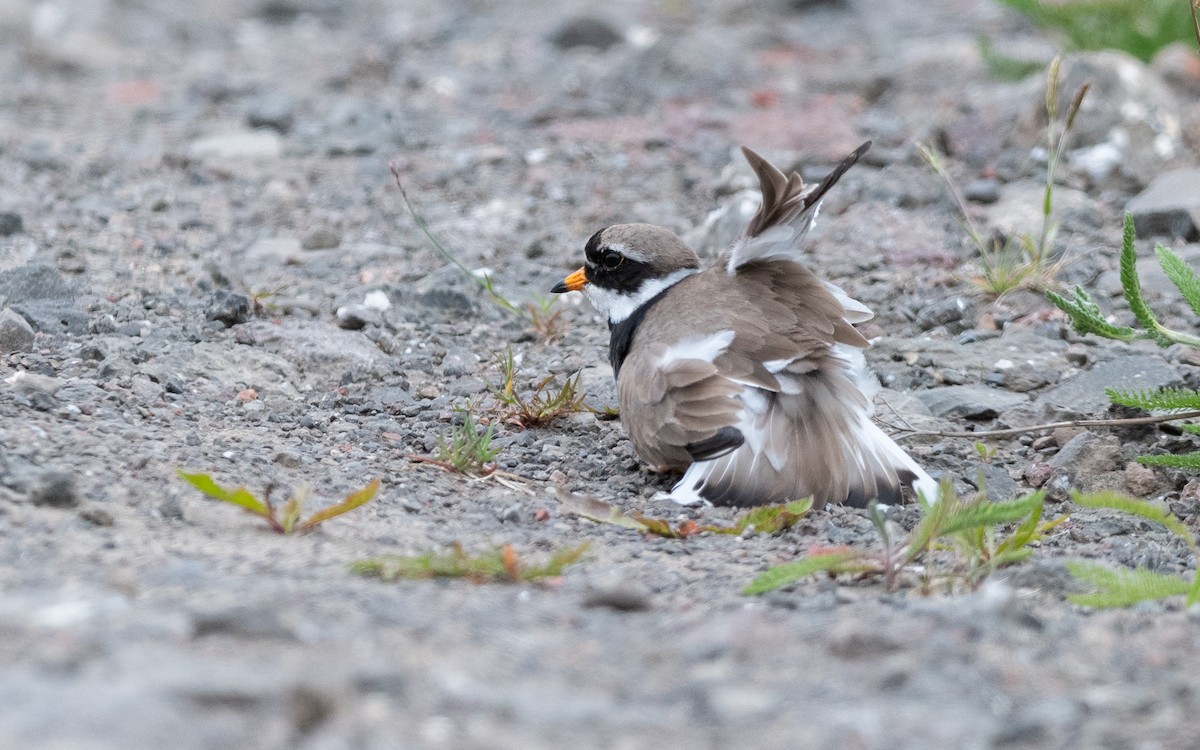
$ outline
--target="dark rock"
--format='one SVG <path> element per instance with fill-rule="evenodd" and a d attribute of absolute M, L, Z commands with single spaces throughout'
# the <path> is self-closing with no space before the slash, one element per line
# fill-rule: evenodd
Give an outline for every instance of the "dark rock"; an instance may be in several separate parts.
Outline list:
<path fill-rule="evenodd" d="M 206 319 L 218 321 L 229 327 L 242 323 L 249 319 L 251 310 L 251 304 L 249 298 L 245 295 L 218 288 L 211 296 L 205 311 Z"/>
<path fill-rule="evenodd" d="M 994 203 L 1000 199 L 1000 183 L 994 179 L 986 178 L 971 181 L 964 186 L 963 194 L 966 199 L 973 202 L 988 204 Z"/>
<path fill-rule="evenodd" d="M 1059 372 L 1048 367 L 1041 367 L 1031 364 L 1023 363 L 994 373 L 996 380 L 994 384 L 1011 391 L 1023 393 L 1047 386 L 1056 383 L 1059 377 Z M 991 375 L 988 383 L 992 382 Z"/>
<path fill-rule="evenodd" d="M 942 325 L 950 327 L 972 316 L 972 305 L 965 297 L 952 297 L 937 301 L 921 310 L 914 322 L 914 326 L 921 331 L 926 331 Z M 966 326 L 959 325 L 959 330 Z"/>
<path fill-rule="evenodd" d="M 1146 189 L 1129 201 L 1126 208 L 1133 216 L 1138 237 L 1166 236 L 1191 240 L 1200 239 L 1200 168 L 1174 170 L 1158 174 Z"/>
<path fill-rule="evenodd" d="M 566 21 L 551 35 L 550 40 L 562 50 L 580 47 L 586 47 L 603 51 L 624 41 L 624 37 L 607 22 L 593 17 L 581 16 Z"/>
<path fill-rule="evenodd" d="M 93 505 L 89 505 L 79 510 L 78 515 L 81 519 L 95 526 L 102 527 L 108 527 L 114 525 L 115 519 L 109 511 L 99 506 Z"/>
<path fill-rule="evenodd" d="M 192 620 L 194 637 L 198 638 L 217 634 L 248 638 L 290 640 L 296 638 L 292 628 L 282 621 L 278 609 L 265 603 L 238 605 L 220 609 L 195 613 Z"/>
<path fill-rule="evenodd" d="M 0 237 L 7 237 L 24 231 L 24 227 L 22 217 L 18 214 L 11 212 L 0 212 Z"/>
<path fill-rule="evenodd" d="M 338 327 L 348 330 L 359 330 L 371 323 L 378 324 L 380 317 L 378 312 L 363 305 L 354 304 L 338 308 L 334 316 Z"/>
<path fill-rule="evenodd" d="M 1137 391 L 1143 389 L 1182 384 L 1182 380 L 1178 372 L 1164 361 L 1156 357 L 1143 355 L 1132 355 L 1109 360 L 1058 384 L 1040 395 L 1038 401 L 1060 415 L 1085 415 L 1102 413 L 1108 409 L 1110 402 L 1105 392 L 1106 388 Z"/>
<path fill-rule="evenodd" d="M 1025 396 L 980 385 L 958 385 L 919 391 L 913 394 L 927 406 L 933 415 L 945 418 L 988 419 L 996 417 L 1002 410 L 1023 403 L 1027 400 Z"/>
<path fill-rule="evenodd" d="M 51 470 L 44 473 L 30 490 L 28 499 L 33 505 L 63 508 L 77 507 L 81 501 L 75 483 L 74 475 L 67 472 Z"/>
<path fill-rule="evenodd" d="M 594 585 L 583 598 L 582 605 L 586 608 L 603 607 L 625 612 L 642 611 L 650 609 L 652 605 L 650 591 L 638 582 L 615 577 Z"/>
<path fill-rule="evenodd" d="M 25 318 L 8 308 L 0 310 L 0 354 L 19 351 L 29 351 L 34 343 L 35 335 L 33 329 Z"/>

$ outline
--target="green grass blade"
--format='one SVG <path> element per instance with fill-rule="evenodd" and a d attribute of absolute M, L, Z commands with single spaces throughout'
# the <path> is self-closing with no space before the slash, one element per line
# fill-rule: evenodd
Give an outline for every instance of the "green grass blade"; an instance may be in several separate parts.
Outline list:
<path fill-rule="evenodd" d="M 1088 593 L 1068 595 L 1067 599 L 1076 604 L 1097 608 L 1107 608 L 1129 606 L 1139 602 L 1161 599 L 1177 595 L 1191 594 L 1193 582 L 1178 577 L 1159 573 L 1142 568 L 1115 568 L 1098 562 L 1078 560 L 1064 563 L 1072 577 L 1091 586 L 1094 590 Z"/>
<path fill-rule="evenodd" d="M 1038 491 L 1017 500 L 1002 502 L 992 502 L 985 500 L 955 505 L 946 518 L 940 535 L 950 534 L 966 529 L 987 527 L 1022 521 L 1036 512 L 1040 515 L 1040 510 L 1044 501 L 1044 492 Z"/>
<path fill-rule="evenodd" d="M 1127 212 L 1124 221 L 1122 248 L 1120 256 L 1120 277 L 1125 297 L 1136 320 L 1155 342 L 1162 346 L 1169 346 L 1173 341 L 1162 333 L 1163 328 L 1150 309 L 1143 296 L 1136 268 L 1137 256 L 1134 244 L 1135 236 L 1135 228 L 1132 214 Z"/>
<path fill-rule="evenodd" d="M 1080 506 L 1115 510 L 1155 522 L 1163 526 L 1184 540 L 1195 550 L 1196 544 L 1191 533 L 1184 524 L 1167 510 L 1137 499 L 1111 492 L 1081 493 L 1074 490 L 1071 495 L 1072 502 Z"/>
<path fill-rule="evenodd" d="M 178 475 L 185 481 L 205 495 L 213 499 L 239 506 L 250 512 L 269 518 L 271 514 L 270 510 L 266 504 L 258 499 L 243 486 L 231 490 L 220 486 L 208 474 L 198 473 L 191 474 L 178 470 Z"/>
<path fill-rule="evenodd" d="M 811 555 L 799 560 L 774 567 L 756 577 L 742 592 L 751 595 L 767 593 L 795 581 L 820 572 L 834 572 L 846 570 L 851 563 L 861 563 L 854 568 L 863 568 L 866 562 L 858 551 L 848 550 Z"/>

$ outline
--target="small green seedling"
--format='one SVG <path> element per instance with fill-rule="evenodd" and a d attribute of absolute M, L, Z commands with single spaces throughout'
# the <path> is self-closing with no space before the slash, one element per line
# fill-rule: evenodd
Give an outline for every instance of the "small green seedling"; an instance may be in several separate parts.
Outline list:
<path fill-rule="evenodd" d="M 282 534 L 290 534 L 306 532 L 324 522 L 362 506 L 374 497 L 380 485 L 380 480 L 375 478 L 363 488 L 345 497 L 342 501 L 319 510 L 302 520 L 303 506 L 309 495 L 308 483 L 301 484 L 281 507 L 271 502 L 269 489 L 260 500 L 243 486 L 231 489 L 220 486 L 209 475 L 201 473 L 190 474 L 179 470 L 179 476 L 207 497 L 237 506 L 264 519 L 273 531 Z"/>
<path fill-rule="evenodd" d="M 465 475 L 478 476 L 489 474 L 496 468 L 493 462 L 500 449 L 491 445 L 495 430 L 494 424 L 484 427 L 477 422 L 472 409 L 460 410 L 462 418 L 460 423 L 451 429 L 447 435 L 438 436 L 438 453 L 436 459 L 430 462 Z"/>
<path fill-rule="evenodd" d="M 581 388 L 582 372 L 578 372 L 572 377 L 568 377 L 561 386 L 553 387 L 557 376 L 550 375 L 539 381 L 528 395 L 523 395 L 516 383 L 518 371 L 512 349 L 510 346 L 504 355 L 497 355 L 497 362 L 501 375 L 501 384 L 491 386 L 492 396 L 499 405 L 504 420 L 522 428 L 546 426 L 565 414 L 593 411 L 584 402 L 585 395 Z"/>
<path fill-rule="evenodd" d="M 350 570 L 361 575 L 374 576 L 386 581 L 443 577 L 464 578 L 475 583 L 496 582 L 517 583 L 561 576 L 567 567 L 580 561 L 589 545 L 586 543 L 556 551 L 545 562 L 534 564 L 522 563 L 512 545 L 506 545 L 475 555 L 468 554 L 457 541 L 448 552 L 427 552 L 411 556 L 389 555 L 361 560 L 350 564 Z"/>

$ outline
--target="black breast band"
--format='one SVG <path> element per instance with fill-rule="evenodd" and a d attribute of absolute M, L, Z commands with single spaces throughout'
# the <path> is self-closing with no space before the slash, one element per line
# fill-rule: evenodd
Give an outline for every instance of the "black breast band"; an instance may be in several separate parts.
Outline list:
<path fill-rule="evenodd" d="M 657 303 L 671 287 L 669 287 L 661 292 L 638 307 L 624 320 L 616 324 L 609 323 L 610 333 L 610 344 L 609 357 L 614 373 L 614 378 L 618 378 L 620 370 L 627 355 L 637 328 L 653 305 Z"/>

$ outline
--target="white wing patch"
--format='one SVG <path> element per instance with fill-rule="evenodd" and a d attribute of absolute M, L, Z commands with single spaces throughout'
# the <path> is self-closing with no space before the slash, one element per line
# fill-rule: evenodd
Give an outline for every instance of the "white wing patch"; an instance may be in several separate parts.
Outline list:
<path fill-rule="evenodd" d="M 873 312 L 862 303 L 852 298 L 840 287 L 827 281 L 821 280 L 824 286 L 842 306 L 845 311 L 845 319 L 852 324 L 864 322 L 874 317 Z"/>
<path fill-rule="evenodd" d="M 783 258 L 799 262 L 801 248 L 811 228 L 815 223 L 820 203 L 799 214 L 787 224 L 775 225 L 753 237 L 742 237 L 734 245 L 726 268 L 728 275 L 733 275 L 738 268 L 750 262 L 775 258 Z"/>
<path fill-rule="evenodd" d="M 686 338 L 666 348 L 659 357 L 659 366 L 665 366 L 675 361 L 692 360 L 699 360 L 711 363 L 725 351 L 733 341 L 735 333 L 732 329 L 713 334 Z"/>

